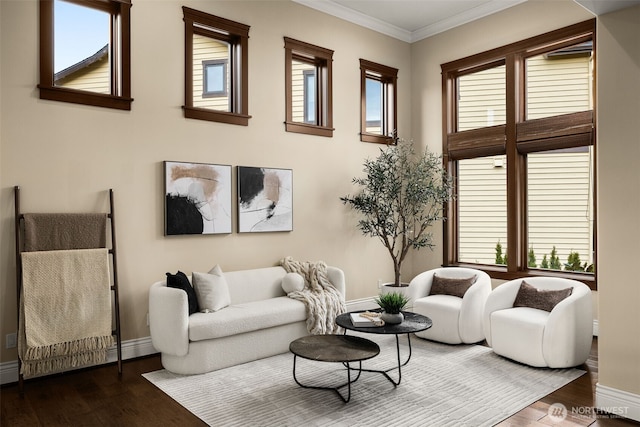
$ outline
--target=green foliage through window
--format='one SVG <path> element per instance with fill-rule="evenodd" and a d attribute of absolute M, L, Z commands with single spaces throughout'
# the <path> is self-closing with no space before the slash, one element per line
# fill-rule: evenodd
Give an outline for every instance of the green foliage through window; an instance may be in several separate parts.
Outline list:
<path fill-rule="evenodd" d="M 537 265 L 536 258 L 533 247 L 532 245 L 529 249 L 528 254 L 528 267 L 533 268 L 535 268 Z"/>
<path fill-rule="evenodd" d="M 505 257 L 503 257 L 502 246 L 499 240 L 498 241 L 495 250 L 496 255 L 495 258 L 495 264 L 500 265 L 506 265 Z"/>
<path fill-rule="evenodd" d="M 534 247 L 530 246 L 528 253 L 528 259 L 527 264 L 529 268 L 537 268 L 553 270 L 558 270 L 594 273 L 594 265 L 586 262 L 582 263 L 579 252 L 574 251 L 570 251 L 566 263 L 562 264 L 557 253 L 557 249 L 554 245 L 549 256 L 545 253 L 539 266 L 538 266 L 536 257 Z M 495 265 L 507 265 L 507 256 L 505 252 L 503 256 L 503 248 L 499 239 L 495 247 Z"/>

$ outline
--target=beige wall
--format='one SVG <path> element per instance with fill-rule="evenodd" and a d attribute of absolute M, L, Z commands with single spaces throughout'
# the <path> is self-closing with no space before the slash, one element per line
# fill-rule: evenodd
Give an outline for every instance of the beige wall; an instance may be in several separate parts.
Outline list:
<path fill-rule="evenodd" d="M 638 167 L 640 156 L 640 129 L 637 124 L 640 113 L 640 5 L 632 8 L 602 16 L 597 27 L 598 56 L 597 60 L 598 144 L 597 156 L 598 182 L 598 270 L 600 315 L 599 384 L 640 395 L 640 289 L 635 268 L 640 257 L 640 171 Z M 640 418 L 640 407 L 637 414 Z"/>
<path fill-rule="evenodd" d="M 1 361 L 16 360 L 16 351 L 4 349 L 4 335 L 16 331 L 13 185 L 21 185 L 23 211 L 81 211 L 107 208 L 107 188 L 115 189 L 123 333 L 124 340 L 149 336 L 146 319 L 149 284 L 164 277 L 165 271 L 206 271 L 218 262 L 224 270 L 271 266 L 287 254 L 301 260 L 322 260 L 345 269 L 348 300 L 376 295 L 378 279 L 393 280 L 393 267 L 381 244 L 358 233 L 355 227 L 356 219 L 338 199 L 354 190 L 350 179 L 361 174 L 363 158 L 377 155 L 379 145 L 359 142 L 360 74 L 358 59 L 362 58 L 398 68 L 400 134 L 406 135 L 410 125 L 410 45 L 288 1 L 135 1 L 132 10 L 132 112 L 127 112 L 38 100 L 38 9 L 36 0 L 0 1 L 1 79 L 0 184 L 0 233 Z M 293 169 L 294 231 L 289 233 L 242 234 L 178 237 L 163 237 L 163 160 L 187 161 Z M 183 103 L 184 31 L 182 5 L 250 25 L 249 56 L 249 113 L 253 116 L 248 127 L 184 119 L 181 107 Z M 326 138 L 284 132 L 284 35 L 334 50 L 334 138 Z"/>

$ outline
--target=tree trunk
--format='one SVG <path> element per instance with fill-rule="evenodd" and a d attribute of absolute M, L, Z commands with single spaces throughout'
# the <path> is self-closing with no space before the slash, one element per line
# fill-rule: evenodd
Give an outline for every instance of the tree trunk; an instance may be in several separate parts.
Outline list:
<path fill-rule="evenodd" d="M 395 273 L 394 281 L 394 285 L 398 287 L 402 286 L 401 281 L 401 273 L 400 266 L 398 263 L 394 263 L 394 275 Z"/>

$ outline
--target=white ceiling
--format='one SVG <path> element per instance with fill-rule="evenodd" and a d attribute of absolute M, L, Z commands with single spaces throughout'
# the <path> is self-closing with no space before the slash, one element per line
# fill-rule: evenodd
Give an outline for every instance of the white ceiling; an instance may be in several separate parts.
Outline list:
<path fill-rule="evenodd" d="M 407 42 L 414 42 L 514 6 L 529 0 L 293 0 L 296 2 Z M 590 11 L 595 15 L 599 15 L 639 4 L 640 0 L 573 0 Z"/>

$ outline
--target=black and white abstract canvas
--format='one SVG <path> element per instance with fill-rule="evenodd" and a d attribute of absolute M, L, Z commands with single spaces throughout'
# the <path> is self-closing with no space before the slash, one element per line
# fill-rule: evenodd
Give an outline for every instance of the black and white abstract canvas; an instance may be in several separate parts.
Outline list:
<path fill-rule="evenodd" d="M 286 169 L 251 167 L 237 166 L 238 186 L 238 232 L 264 232 L 289 231 L 293 230 L 292 212 L 293 208 L 292 191 L 292 170 Z"/>
<path fill-rule="evenodd" d="M 165 235 L 206 234 L 216 234 L 231 233 L 232 229 L 231 165 L 225 165 L 164 161 L 165 177 Z"/>

